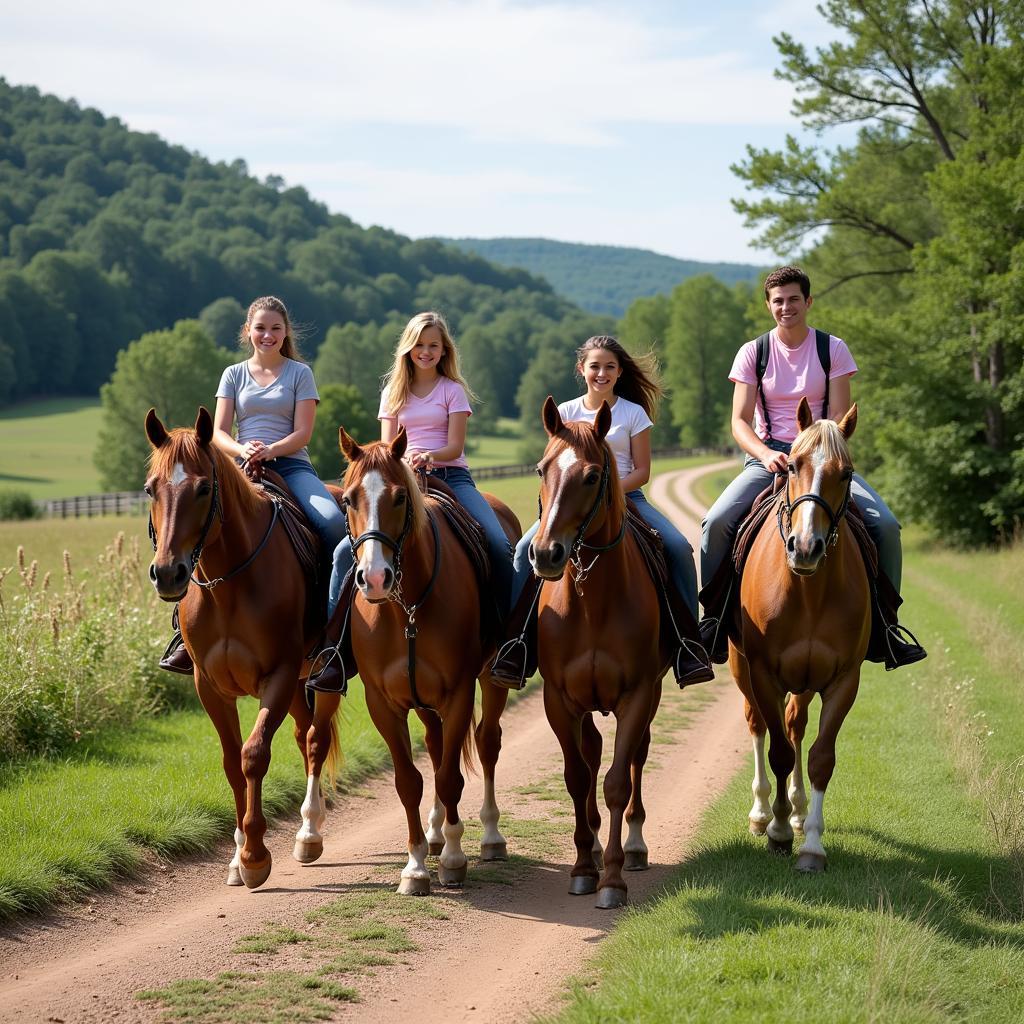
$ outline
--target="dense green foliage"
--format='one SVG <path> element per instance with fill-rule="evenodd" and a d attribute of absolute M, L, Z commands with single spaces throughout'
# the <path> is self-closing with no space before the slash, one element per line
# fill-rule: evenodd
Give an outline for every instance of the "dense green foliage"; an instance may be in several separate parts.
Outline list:
<path fill-rule="evenodd" d="M 517 267 L 547 279 L 558 293 L 592 313 L 622 316 L 635 298 L 667 293 L 683 280 L 707 273 L 727 285 L 743 282 L 756 282 L 760 272 L 757 266 L 739 263 L 712 263 L 693 260 L 683 260 L 642 249 L 614 246 L 571 243 L 538 238 L 448 238 L 439 240 L 504 266 Z"/>
<path fill-rule="evenodd" d="M 297 320 L 310 327 L 306 356 L 315 357 L 321 335 L 333 324 L 403 321 L 419 307 L 436 306 L 458 323 L 467 318 L 483 324 L 503 308 L 515 308 L 545 323 L 559 320 L 572 308 L 544 283 L 519 270 L 497 267 L 474 255 L 430 240 L 415 241 L 377 227 L 364 229 L 312 199 L 302 187 L 286 188 L 277 177 L 261 182 L 249 175 L 243 161 L 218 165 L 154 135 L 129 131 L 117 119 L 0 79 L 0 403 L 39 394 L 93 394 L 110 375 L 117 353 L 139 335 L 197 315 L 221 345 L 231 345 L 240 325 L 238 311 L 257 294 L 283 294 Z M 377 352 L 376 374 L 387 368 Z M 512 397 L 503 412 L 515 412 Z"/>
<path fill-rule="evenodd" d="M 28 491 L 8 489 L 0 490 L 0 520 L 21 520 L 37 518 L 40 512 Z"/>
<path fill-rule="evenodd" d="M 735 203 L 768 244 L 788 254 L 809 243 L 804 256 L 820 301 L 812 320 L 847 339 L 861 369 L 855 385 L 862 412 L 859 448 L 879 466 L 878 479 L 899 510 L 959 543 L 982 543 L 1012 537 L 1024 518 L 1024 261 L 1024 106 L 1019 101 L 1024 72 L 1024 7 L 1012 0 L 915 2 L 904 0 L 827 0 L 822 9 L 842 40 L 811 53 L 786 33 L 775 40 L 784 60 L 780 76 L 796 84 L 801 96 L 795 108 L 808 126 L 821 129 L 852 122 L 862 124 L 854 145 L 829 151 L 788 139 L 781 152 L 751 150 L 737 173 L 764 197 Z"/>

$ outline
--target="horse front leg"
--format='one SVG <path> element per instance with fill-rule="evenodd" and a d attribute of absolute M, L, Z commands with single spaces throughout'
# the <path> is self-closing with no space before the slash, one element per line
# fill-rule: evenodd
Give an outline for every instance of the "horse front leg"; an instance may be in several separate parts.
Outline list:
<path fill-rule="evenodd" d="M 625 815 L 627 827 L 627 837 L 624 847 L 623 870 L 630 871 L 648 870 L 649 866 L 649 851 L 643 836 L 643 828 L 646 818 L 646 812 L 642 797 L 642 786 L 643 772 L 649 752 L 651 737 L 651 727 L 661 696 L 661 686 L 659 681 L 654 686 L 652 705 L 646 724 L 632 759 L 631 768 L 631 796 Z"/>
<path fill-rule="evenodd" d="M 625 856 L 622 844 L 622 826 L 625 809 L 631 797 L 632 785 L 632 765 L 643 735 L 649 724 L 652 699 L 647 686 L 626 694 L 620 701 L 616 711 L 616 727 L 613 760 L 604 780 L 604 795 L 609 814 L 609 835 L 604 854 L 604 868 L 598 884 L 598 897 L 595 905 L 600 909 L 615 909 L 627 904 L 627 889 L 622 873 Z"/>
<path fill-rule="evenodd" d="M 814 696 L 813 690 L 799 695 L 791 695 L 786 708 L 785 720 L 788 737 L 794 750 L 794 766 L 789 785 L 788 794 L 794 810 L 789 821 L 796 832 L 803 832 L 808 804 L 804 781 L 802 758 L 802 748 L 808 717 L 808 708 Z"/>
<path fill-rule="evenodd" d="M 443 828 L 445 810 L 437 791 L 437 774 L 440 767 L 443 747 L 443 736 L 441 719 L 434 711 L 417 709 L 416 713 L 424 726 L 424 739 L 433 770 L 434 782 L 434 794 L 431 809 L 428 814 L 428 825 L 426 833 L 429 856 L 436 856 L 441 854 L 444 844 Z"/>
<path fill-rule="evenodd" d="M 460 767 L 460 758 L 470 738 L 470 730 L 475 696 L 476 682 L 473 676 L 461 684 L 452 696 L 442 725 L 443 741 L 441 764 L 436 777 L 437 792 L 445 809 L 446 818 L 443 828 L 445 842 L 439 858 L 438 877 L 441 885 L 460 886 L 464 883 L 467 872 L 467 859 L 461 843 L 465 828 L 459 813 L 459 806 L 464 786 L 464 779 Z"/>
<path fill-rule="evenodd" d="M 818 735 L 809 752 L 807 773 L 811 785 L 810 806 L 804 825 L 805 840 L 798 854 L 795 869 L 809 873 L 823 872 L 827 867 L 827 855 L 822 844 L 822 836 L 825 829 L 823 811 L 825 792 L 834 770 L 836 757 L 835 748 L 838 733 L 857 695 L 860 670 L 859 666 L 840 678 L 821 691 L 822 703 Z"/>
<path fill-rule="evenodd" d="M 235 849 L 228 866 L 226 885 L 239 886 L 244 885 L 239 868 L 241 851 L 244 841 L 242 828 L 246 804 L 246 782 L 241 763 L 242 740 L 236 702 L 234 698 L 225 699 L 217 692 L 210 681 L 197 670 L 195 683 L 197 694 L 217 732 L 222 748 L 222 765 L 234 798 L 236 815 L 236 821 L 233 837 Z"/>
<path fill-rule="evenodd" d="M 300 863 L 312 863 L 319 859 L 323 851 L 322 831 L 326 818 L 326 801 L 322 793 L 321 780 L 325 765 L 333 762 L 337 755 L 336 745 L 338 740 L 334 717 L 340 703 L 340 694 L 317 692 L 315 696 L 315 709 L 311 716 L 308 711 L 302 686 L 297 688 L 292 705 L 292 714 L 296 722 L 296 731 L 299 732 L 303 723 L 307 723 L 300 746 L 302 750 L 307 772 L 307 789 L 300 811 L 303 823 L 297 833 L 293 850 L 293 858 Z"/>
<path fill-rule="evenodd" d="M 476 729 L 475 738 L 484 776 L 484 794 L 479 816 L 483 827 L 480 861 L 506 860 L 508 856 L 506 840 L 498 828 L 500 813 L 496 800 L 495 787 L 496 766 L 500 752 L 502 733 L 500 719 L 507 702 L 508 689 L 493 685 L 486 676 L 481 681 L 482 709 L 481 720 Z"/>
<path fill-rule="evenodd" d="M 787 790 L 787 783 L 795 762 L 794 750 L 787 735 L 783 718 L 783 696 L 770 683 L 762 690 L 758 690 L 759 708 L 764 716 L 769 737 L 768 760 L 776 781 L 776 793 L 772 808 L 772 819 L 766 829 L 769 851 L 783 856 L 789 856 L 792 852 L 794 833 L 790 819 L 793 809 Z"/>
<path fill-rule="evenodd" d="M 603 748 L 603 737 L 594 722 L 593 713 L 587 713 L 582 716 L 580 735 L 580 745 L 583 756 L 590 770 L 590 785 L 587 797 L 587 815 L 593 834 L 593 848 L 594 862 L 599 871 L 604 867 L 604 851 L 600 838 L 601 816 L 597 798 L 597 783 L 599 778 Z"/>
<path fill-rule="evenodd" d="M 574 807 L 575 817 L 574 841 L 577 853 L 576 860 L 571 870 L 569 894 L 584 895 L 596 892 L 599 873 L 594 854 L 595 836 L 587 810 L 588 796 L 593 783 L 591 769 L 581 751 L 581 721 L 566 708 L 563 694 L 545 680 L 543 693 L 546 716 L 562 750 L 564 763 L 564 779 Z"/>
<path fill-rule="evenodd" d="M 279 669 L 266 679 L 261 689 L 261 705 L 251 734 L 242 746 L 241 757 L 242 770 L 246 780 L 246 808 L 242 827 L 244 841 L 240 854 L 239 872 L 245 885 L 251 889 L 262 885 L 271 873 L 272 857 L 264 842 L 267 822 L 262 810 L 262 784 L 270 765 L 272 739 L 290 707 L 298 672 L 298 664 Z"/>
<path fill-rule="evenodd" d="M 756 705 L 753 693 L 748 663 L 734 645 L 730 644 L 729 663 L 734 679 L 744 699 L 744 713 L 751 740 L 754 759 L 754 773 L 752 783 L 753 804 L 748 815 L 748 829 L 754 835 L 764 835 L 772 818 L 770 803 L 771 787 L 767 771 L 765 755 L 766 724 Z"/>

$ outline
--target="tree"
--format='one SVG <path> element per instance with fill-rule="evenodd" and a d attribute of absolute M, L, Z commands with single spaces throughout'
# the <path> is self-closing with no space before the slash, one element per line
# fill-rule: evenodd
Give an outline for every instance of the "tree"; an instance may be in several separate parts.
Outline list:
<path fill-rule="evenodd" d="M 214 407 L 216 386 L 224 367 L 232 361 L 231 355 L 217 345 L 196 320 L 177 322 L 172 329 L 147 333 L 119 353 L 113 377 L 101 388 L 102 419 L 94 459 L 104 487 L 109 490 L 139 490 L 144 482 L 150 447 L 143 429 L 146 413 L 152 406 L 167 426 L 192 426 L 199 406 Z"/>
<path fill-rule="evenodd" d="M 226 349 L 233 350 L 239 348 L 239 336 L 240 330 L 246 319 L 246 310 L 238 300 L 232 297 L 222 297 L 212 302 L 202 309 L 198 318 L 200 323 L 206 332 L 217 344 Z"/>
<path fill-rule="evenodd" d="M 375 440 L 379 437 L 379 426 L 375 418 L 367 412 L 360 393 L 354 386 L 342 384 L 319 385 L 320 397 L 313 434 L 308 447 L 308 453 L 319 476 L 325 480 L 336 480 L 343 473 L 343 459 L 339 451 L 338 428 L 342 425 L 351 436 L 364 443 Z"/>

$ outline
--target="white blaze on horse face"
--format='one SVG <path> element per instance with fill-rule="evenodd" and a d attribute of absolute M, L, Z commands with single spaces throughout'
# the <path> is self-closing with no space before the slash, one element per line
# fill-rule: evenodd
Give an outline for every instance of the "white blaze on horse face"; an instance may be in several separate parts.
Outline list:
<path fill-rule="evenodd" d="M 805 550 L 812 545 L 817 532 L 814 527 L 814 511 L 821 511 L 815 502 L 805 502 L 796 509 L 792 526 L 792 533 L 796 538 L 798 547 L 804 546 Z M 826 457 L 822 448 L 818 448 L 811 454 L 811 463 L 814 469 L 814 473 L 808 493 L 821 497 L 821 489 Z"/>
<path fill-rule="evenodd" d="M 380 505 L 386 490 L 386 484 L 381 474 L 374 470 L 367 473 L 362 482 L 362 488 L 366 497 L 367 515 L 366 532 L 379 530 L 381 515 Z M 388 565 L 382 543 L 375 539 L 371 539 L 361 546 L 358 563 L 366 579 L 382 574 Z"/>
<path fill-rule="evenodd" d="M 173 468 L 169 481 L 172 486 L 177 486 L 183 483 L 187 478 L 185 470 L 181 463 L 176 463 Z"/>
<path fill-rule="evenodd" d="M 561 471 L 556 492 L 548 512 L 547 521 L 548 530 L 556 522 L 560 506 L 561 495 L 565 485 L 565 475 L 579 460 L 575 452 L 571 448 L 567 448 L 557 457 L 556 464 Z"/>

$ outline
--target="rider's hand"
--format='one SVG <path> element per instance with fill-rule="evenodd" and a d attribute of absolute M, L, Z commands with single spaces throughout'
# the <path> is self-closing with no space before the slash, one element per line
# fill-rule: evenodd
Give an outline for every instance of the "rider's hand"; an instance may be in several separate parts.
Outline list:
<path fill-rule="evenodd" d="M 429 471 L 433 463 L 433 457 L 431 453 L 427 451 L 415 451 L 406 456 L 409 463 L 414 470 L 420 470 Z"/>
<path fill-rule="evenodd" d="M 778 452 L 771 449 L 766 449 L 765 453 L 760 460 L 762 464 L 769 472 L 779 474 L 786 472 L 788 465 L 788 455 L 784 452 Z"/>
<path fill-rule="evenodd" d="M 245 459 L 251 462 L 258 462 L 268 458 L 267 452 L 268 448 L 262 441 L 254 440 L 246 443 L 243 447 L 242 454 Z"/>

